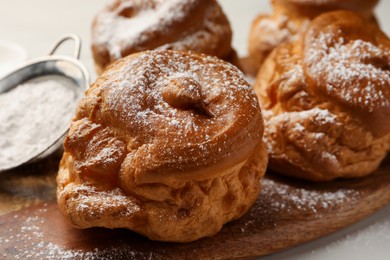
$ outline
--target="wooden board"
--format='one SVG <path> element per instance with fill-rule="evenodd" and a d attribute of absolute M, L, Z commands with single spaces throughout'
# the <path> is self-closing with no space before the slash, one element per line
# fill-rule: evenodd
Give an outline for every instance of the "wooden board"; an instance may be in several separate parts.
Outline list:
<path fill-rule="evenodd" d="M 322 184 L 316 184 L 284 178 L 269 172 L 263 182 L 263 189 L 256 203 L 249 212 L 240 219 L 227 224 L 216 236 L 185 244 L 155 242 L 127 230 L 112 230 L 101 228 L 94 228 L 86 230 L 73 229 L 60 214 L 55 203 L 55 173 L 59 158 L 55 158 L 37 165 L 29 166 L 0 175 L 0 258 L 38 259 L 47 256 L 55 259 L 68 257 L 79 259 L 83 258 L 148 259 L 200 259 L 245 258 L 269 254 L 298 245 L 336 231 L 372 214 L 390 203 L 390 162 L 389 158 L 373 176 L 357 180 L 340 180 Z"/>

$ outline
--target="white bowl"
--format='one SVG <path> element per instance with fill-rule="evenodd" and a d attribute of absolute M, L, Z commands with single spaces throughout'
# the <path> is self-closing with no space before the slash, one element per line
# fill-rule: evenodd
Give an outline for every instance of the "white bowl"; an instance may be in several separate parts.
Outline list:
<path fill-rule="evenodd" d="M 15 43 L 8 41 L 0 39 L 0 77 L 4 76 L 6 74 L 26 61 L 27 57 L 27 53 L 26 49 L 19 45 Z"/>

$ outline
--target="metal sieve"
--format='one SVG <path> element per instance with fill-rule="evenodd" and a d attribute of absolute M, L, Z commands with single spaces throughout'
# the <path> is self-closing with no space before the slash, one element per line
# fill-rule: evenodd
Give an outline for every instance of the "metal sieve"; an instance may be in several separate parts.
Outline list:
<path fill-rule="evenodd" d="M 89 75 L 86 68 L 78 59 L 80 55 L 81 45 L 81 41 L 79 37 L 73 34 L 69 34 L 61 38 L 55 43 L 48 56 L 43 57 L 29 61 L 0 79 L 0 94 L 8 91 L 29 80 L 39 77 L 53 75 L 62 76 L 72 80 L 75 83 L 76 103 L 81 99 L 85 91 L 88 87 L 90 83 Z M 64 138 L 69 128 L 67 126 L 61 135 L 50 145 L 43 150 L 26 158 L 14 165 L 4 167 L 0 166 L 0 172 L 10 170 L 24 164 L 35 162 L 48 156 L 61 147 Z M 55 54 L 56 51 L 61 44 L 68 40 L 73 40 L 75 45 L 73 57 Z"/>

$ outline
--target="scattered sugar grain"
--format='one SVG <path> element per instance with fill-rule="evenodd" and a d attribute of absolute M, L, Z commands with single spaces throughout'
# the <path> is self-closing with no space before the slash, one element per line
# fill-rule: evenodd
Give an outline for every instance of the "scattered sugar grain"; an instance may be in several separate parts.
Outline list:
<path fill-rule="evenodd" d="M 340 189 L 333 191 L 325 191 L 313 190 L 302 188 L 291 189 L 290 185 L 275 182 L 275 181 L 268 179 L 264 179 L 262 193 L 267 194 L 266 196 L 272 197 L 271 210 L 276 211 L 285 210 L 289 211 L 296 210 L 303 210 L 315 213 L 321 208 L 328 209 L 340 206 L 347 202 L 351 202 L 359 199 L 359 194 L 357 191 L 350 189 Z"/>

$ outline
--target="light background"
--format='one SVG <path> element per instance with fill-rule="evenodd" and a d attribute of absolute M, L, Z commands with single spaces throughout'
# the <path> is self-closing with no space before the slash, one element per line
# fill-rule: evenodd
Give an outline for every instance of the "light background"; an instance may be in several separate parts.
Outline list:
<path fill-rule="evenodd" d="M 0 0 L 0 39 L 16 42 L 26 48 L 29 59 L 47 55 L 53 44 L 58 38 L 67 33 L 74 33 L 80 36 L 83 42 L 81 61 L 86 65 L 94 80 L 95 76 L 93 69 L 90 48 L 90 30 L 92 18 L 97 11 L 105 5 L 106 0 L 14 0 L 10 1 Z M 390 206 L 371 217 L 339 232 L 304 245 L 264 258 L 267 259 L 352 259 L 356 260 L 363 259 L 390 259 Z M 250 24 L 256 14 L 270 12 L 271 8 L 268 0 L 219 0 L 232 24 L 233 32 L 233 45 L 241 56 L 246 55 L 247 41 L 247 36 Z M 390 0 L 382 0 L 376 10 L 377 15 L 384 31 L 390 36 Z M 72 45 L 68 44 L 59 50 L 61 54 L 72 54 Z"/>

